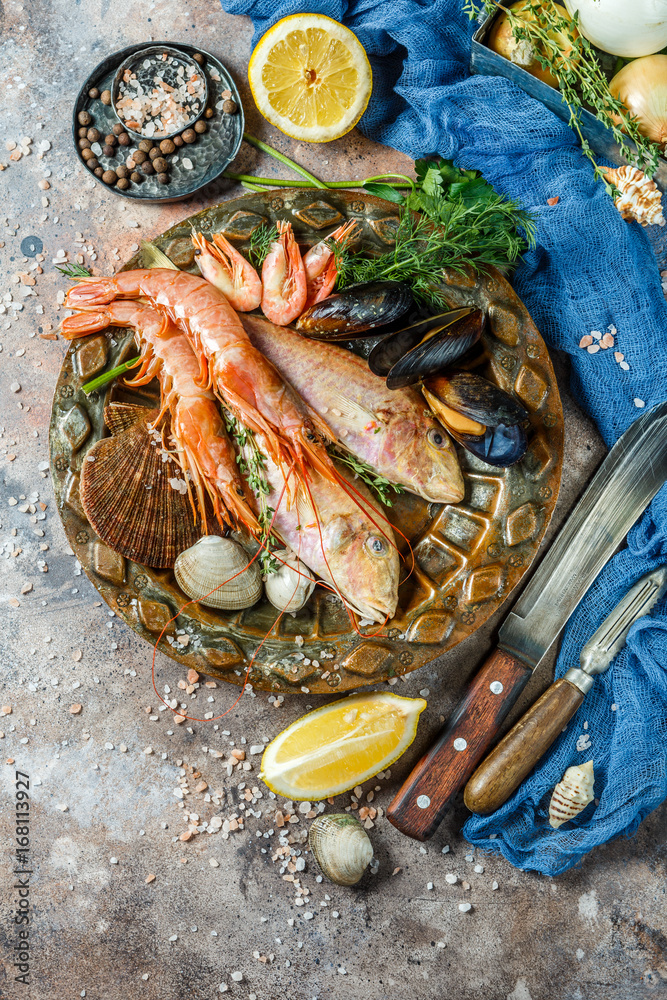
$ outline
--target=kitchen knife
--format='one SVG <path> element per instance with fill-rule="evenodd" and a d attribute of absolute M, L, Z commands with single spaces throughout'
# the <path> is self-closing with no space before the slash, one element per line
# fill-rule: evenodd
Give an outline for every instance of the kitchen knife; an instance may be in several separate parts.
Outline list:
<path fill-rule="evenodd" d="M 486 660 L 435 743 L 409 775 L 386 812 L 392 824 L 407 835 L 422 840 L 430 838 L 441 821 L 450 798 L 465 785 L 497 735 L 498 729 L 531 675 L 546 654 L 588 588 L 667 477 L 667 401 L 647 410 L 630 426 L 612 448 L 500 630 L 498 646 Z"/>
<path fill-rule="evenodd" d="M 551 685 L 497 745 L 476 770 L 466 785 L 464 795 L 465 804 L 473 813 L 488 814 L 501 807 L 518 787 L 549 748 L 578 709 L 594 682 L 594 676 L 605 671 L 623 647 L 631 626 L 650 611 L 667 589 L 667 566 L 663 566 L 642 577 L 630 590 L 584 646 L 580 656 L 580 668 L 572 667 L 563 677 Z"/>

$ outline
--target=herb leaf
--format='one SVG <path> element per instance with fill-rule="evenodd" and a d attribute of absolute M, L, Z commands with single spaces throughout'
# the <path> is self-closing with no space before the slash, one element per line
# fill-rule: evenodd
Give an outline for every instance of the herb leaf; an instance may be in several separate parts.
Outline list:
<path fill-rule="evenodd" d="M 391 491 L 399 494 L 404 492 L 403 487 L 390 481 L 390 480 L 378 473 L 367 463 L 333 444 L 326 447 L 329 454 L 339 462 L 349 468 L 366 484 L 382 503 L 388 506 L 392 506 Z"/>
<path fill-rule="evenodd" d="M 276 227 L 264 223 L 252 232 L 250 239 L 250 244 L 247 256 L 250 261 L 257 271 L 260 269 L 264 261 L 277 237 Z"/>
<path fill-rule="evenodd" d="M 75 263 L 65 265 L 64 267 L 57 266 L 56 269 L 65 276 L 72 279 L 80 277 L 90 277 L 90 271 Z"/>

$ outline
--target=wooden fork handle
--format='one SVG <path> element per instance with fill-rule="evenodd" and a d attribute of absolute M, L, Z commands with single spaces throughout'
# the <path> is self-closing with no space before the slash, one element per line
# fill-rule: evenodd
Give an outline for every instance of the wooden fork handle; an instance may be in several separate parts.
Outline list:
<path fill-rule="evenodd" d="M 421 840 L 431 837 L 441 822 L 451 797 L 462 789 L 498 733 L 499 727 L 531 675 L 531 671 L 522 661 L 503 650 L 495 649 L 487 659 L 436 742 L 412 771 L 387 810 L 387 815 L 392 824 L 408 836 Z"/>
<path fill-rule="evenodd" d="M 549 687 L 491 752 L 477 769 L 466 785 L 464 796 L 466 806 L 474 813 L 487 814 L 500 808 L 528 775 L 552 744 L 582 703 L 584 695 L 579 688 L 562 678 Z"/>

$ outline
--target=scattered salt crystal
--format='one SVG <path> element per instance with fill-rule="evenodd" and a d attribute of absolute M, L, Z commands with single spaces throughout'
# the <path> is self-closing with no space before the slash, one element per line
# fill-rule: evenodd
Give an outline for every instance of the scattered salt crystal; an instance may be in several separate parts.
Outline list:
<path fill-rule="evenodd" d="M 626 361 L 622 361 L 618 364 L 620 368 L 625 371 L 629 371 L 630 370 L 630 366 Z"/>
<path fill-rule="evenodd" d="M 634 398 L 633 402 L 636 408 L 644 408 L 646 404 L 645 405 L 645 401 L 639 398 Z"/>
<path fill-rule="evenodd" d="M 449 873 L 445 875 L 445 879 L 447 883 L 454 885 L 457 881 L 457 877 L 454 873 Z"/>
<path fill-rule="evenodd" d="M 460 903 L 458 907 L 459 911 L 465 913 L 465 912 L 469 912 L 472 908 L 472 904 L 468 903 Z"/>
<path fill-rule="evenodd" d="M 599 344 L 592 344 L 586 348 L 589 354 L 593 354 L 597 353 L 600 349 L 600 348 Z"/>

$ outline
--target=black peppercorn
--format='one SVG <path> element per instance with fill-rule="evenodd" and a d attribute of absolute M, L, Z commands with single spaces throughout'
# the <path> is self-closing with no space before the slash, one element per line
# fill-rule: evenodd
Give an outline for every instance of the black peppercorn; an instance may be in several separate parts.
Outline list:
<path fill-rule="evenodd" d="M 139 142 L 138 147 L 140 151 L 147 153 L 153 148 L 153 142 L 148 139 L 144 139 Z"/>
<path fill-rule="evenodd" d="M 197 138 L 197 133 L 191 128 L 187 128 L 181 135 L 182 140 L 186 143 L 190 144 L 196 142 Z"/>
<path fill-rule="evenodd" d="M 137 164 L 141 164 L 147 160 L 147 153 L 141 150 L 138 150 L 132 154 L 134 162 Z"/>
<path fill-rule="evenodd" d="M 129 180 L 125 177 L 119 177 L 116 187 L 121 190 L 125 190 L 129 188 Z"/>
<path fill-rule="evenodd" d="M 176 147 L 174 143 L 171 139 L 165 139 L 160 142 L 159 150 L 164 155 L 171 154 L 175 152 Z"/>
<path fill-rule="evenodd" d="M 100 94 L 100 92 L 95 86 L 88 91 L 88 95 L 91 99 L 95 99 L 99 98 Z"/>
<path fill-rule="evenodd" d="M 85 126 L 89 126 L 92 122 L 92 116 L 86 111 L 82 111 L 78 113 L 77 119 L 80 125 Z"/>
<path fill-rule="evenodd" d="M 100 131 L 96 128 L 93 127 L 88 129 L 87 133 L 87 137 L 90 142 L 94 142 L 98 141 L 101 137 Z"/>
<path fill-rule="evenodd" d="M 130 176 L 130 180 L 134 183 L 141 183 L 143 179 L 142 175 L 136 171 L 133 171 Z"/>
<path fill-rule="evenodd" d="M 158 180 L 160 184 L 164 185 L 169 183 L 169 174 L 165 172 L 158 173 Z"/>

